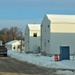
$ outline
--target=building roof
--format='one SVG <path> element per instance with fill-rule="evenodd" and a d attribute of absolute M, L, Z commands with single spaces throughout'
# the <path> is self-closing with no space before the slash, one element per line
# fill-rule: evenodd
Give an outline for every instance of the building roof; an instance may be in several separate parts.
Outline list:
<path fill-rule="evenodd" d="M 16 42 L 18 42 L 18 40 L 15 40 L 11 41 L 5 44 L 10 44 L 11 45 Z"/>
<path fill-rule="evenodd" d="M 70 22 L 68 23 L 72 22 L 70 23 L 75 23 L 75 15 L 62 15 L 50 14 L 46 14 L 46 15 L 51 22 Z"/>
<path fill-rule="evenodd" d="M 32 30 L 40 30 L 40 24 L 28 24 L 29 29 Z"/>

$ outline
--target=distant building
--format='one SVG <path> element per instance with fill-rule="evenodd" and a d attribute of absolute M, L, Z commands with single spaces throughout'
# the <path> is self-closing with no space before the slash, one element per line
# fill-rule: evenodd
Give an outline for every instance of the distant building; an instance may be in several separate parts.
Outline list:
<path fill-rule="evenodd" d="M 16 50 L 20 50 L 21 41 L 19 40 L 15 40 L 11 41 L 5 44 L 6 48 L 9 50 L 15 51 Z"/>
<path fill-rule="evenodd" d="M 0 45 L 2 45 L 2 41 L 0 39 Z"/>
<path fill-rule="evenodd" d="M 41 52 L 47 55 L 53 55 L 58 54 L 59 56 L 61 48 L 67 47 L 68 49 L 69 47 L 70 53 L 71 54 L 73 54 L 75 51 L 75 15 L 56 15 L 46 14 L 41 24 Z M 66 49 L 64 54 L 65 56 L 66 54 Z"/>
<path fill-rule="evenodd" d="M 25 33 L 25 51 L 29 53 L 38 53 L 40 50 L 40 24 L 29 24 L 26 26 Z"/>

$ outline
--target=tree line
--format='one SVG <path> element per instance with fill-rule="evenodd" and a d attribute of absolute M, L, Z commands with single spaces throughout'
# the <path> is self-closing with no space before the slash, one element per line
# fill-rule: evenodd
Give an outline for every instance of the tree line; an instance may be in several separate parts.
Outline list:
<path fill-rule="evenodd" d="M 12 27 L 10 28 L 4 28 L 0 30 L 0 39 L 3 43 L 4 44 L 10 41 L 15 40 L 24 40 L 24 36 L 22 34 L 22 30 L 17 27 Z"/>

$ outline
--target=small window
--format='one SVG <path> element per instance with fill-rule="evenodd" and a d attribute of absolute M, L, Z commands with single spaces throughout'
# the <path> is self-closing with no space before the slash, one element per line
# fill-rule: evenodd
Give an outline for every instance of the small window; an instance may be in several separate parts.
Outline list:
<path fill-rule="evenodd" d="M 49 24 L 48 27 L 49 29 Z"/>
<path fill-rule="evenodd" d="M 19 49 L 21 47 L 18 46 L 17 48 Z"/>
<path fill-rule="evenodd" d="M 49 43 L 49 40 L 48 41 Z"/>
<path fill-rule="evenodd" d="M 15 46 L 12 48 L 15 49 Z"/>
<path fill-rule="evenodd" d="M 35 33 L 34 32 L 33 37 L 37 37 L 37 33 Z"/>

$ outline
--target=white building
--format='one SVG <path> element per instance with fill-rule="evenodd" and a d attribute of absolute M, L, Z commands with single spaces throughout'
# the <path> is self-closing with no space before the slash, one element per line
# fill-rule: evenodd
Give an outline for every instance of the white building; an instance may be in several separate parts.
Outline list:
<path fill-rule="evenodd" d="M 70 51 L 70 54 L 73 54 L 75 51 L 75 15 L 56 15 L 46 14 L 41 24 L 41 52 L 43 53 L 51 55 L 49 54 L 53 55 L 56 54 L 60 54 L 60 48 L 66 46 L 64 47 L 69 47 Z"/>
<path fill-rule="evenodd" d="M 11 41 L 5 44 L 5 46 L 8 50 L 12 50 L 15 51 L 16 50 L 20 50 L 21 41 L 16 40 L 12 40 L 14 41 Z"/>
<path fill-rule="evenodd" d="M 0 45 L 2 45 L 2 41 L 0 39 Z"/>
<path fill-rule="evenodd" d="M 26 26 L 25 33 L 25 51 L 31 53 L 38 53 L 40 49 L 40 24 L 29 24 Z"/>

